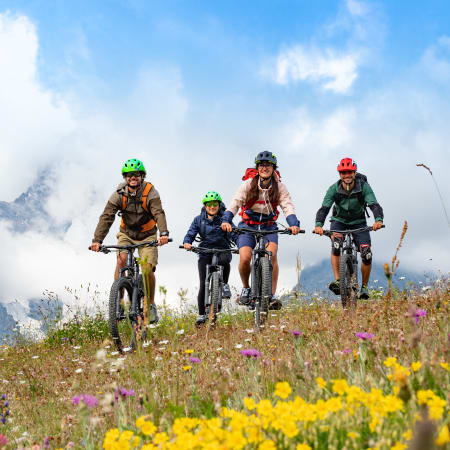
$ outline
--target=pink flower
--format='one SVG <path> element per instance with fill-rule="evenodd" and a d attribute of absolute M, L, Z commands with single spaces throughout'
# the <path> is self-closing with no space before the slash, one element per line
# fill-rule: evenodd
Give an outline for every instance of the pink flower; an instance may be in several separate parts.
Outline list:
<path fill-rule="evenodd" d="M 298 330 L 294 330 L 290 332 L 294 335 L 293 336 L 297 337 L 303 335 L 303 332 L 302 332 Z"/>
<path fill-rule="evenodd" d="M 420 318 L 425 316 L 427 313 L 427 311 L 423 309 L 417 309 L 414 314 L 415 320 L 416 318 L 416 323 L 419 323 Z"/>
<path fill-rule="evenodd" d="M 261 356 L 261 354 L 258 350 L 251 348 L 253 349 L 247 349 L 241 350 L 241 355 L 249 357 L 257 358 Z"/>
<path fill-rule="evenodd" d="M 94 396 L 87 394 L 81 394 L 83 395 L 78 395 L 73 397 L 72 402 L 73 405 L 78 405 L 82 400 L 85 404 L 85 405 L 92 408 L 98 405 L 98 401 L 95 396 Z"/>
<path fill-rule="evenodd" d="M 191 356 L 189 359 L 191 363 L 199 363 L 202 361 L 197 357 Z"/>
<path fill-rule="evenodd" d="M 355 333 L 356 336 L 357 337 L 363 340 L 368 340 L 373 339 L 374 335 L 374 334 L 366 332 L 359 332 Z"/>
<path fill-rule="evenodd" d="M 0 434 L 0 446 L 6 446 L 7 442 L 7 441 L 6 437 L 2 434 Z"/>

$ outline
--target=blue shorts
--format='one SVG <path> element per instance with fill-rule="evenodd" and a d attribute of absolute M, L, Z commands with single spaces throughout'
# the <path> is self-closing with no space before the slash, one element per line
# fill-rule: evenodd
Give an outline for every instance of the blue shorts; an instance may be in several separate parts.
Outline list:
<path fill-rule="evenodd" d="M 238 248 L 246 247 L 247 246 L 253 249 L 256 245 L 256 240 L 255 236 L 248 234 L 240 234 L 238 237 Z M 276 224 L 272 225 L 247 225 L 243 222 L 239 222 L 238 228 L 246 228 L 252 230 L 277 230 L 278 228 Z M 265 244 L 272 242 L 278 245 L 278 233 L 269 234 L 264 237 Z"/>
<path fill-rule="evenodd" d="M 345 230 L 349 230 L 361 228 L 366 227 L 367 223 L 356 224 L 352 225 L 347 225 L 343 223 L 336 221 L 330 221 L 330 231 L 337 232 Z M 352 233 L 353 239 L 359 251 L 361 245 L 371 245 L 370 231 L 363 231 L 365 232 Z"/>

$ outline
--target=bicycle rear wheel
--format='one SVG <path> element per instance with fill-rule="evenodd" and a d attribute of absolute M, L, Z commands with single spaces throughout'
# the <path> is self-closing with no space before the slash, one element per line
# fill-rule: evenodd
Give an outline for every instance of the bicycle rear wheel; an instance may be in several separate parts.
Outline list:
<path fill-rule="evenodd" d="M 356 305 L 357 281 L 357 274 L 353 267 L 352 254 L 342 254 L 340 260 L 339 268 L 340 284 L 340 291 L 341 301 L 343 308 Z"/>
<path fill-rule="evenodd" d="M 270 262 L 266 257 L 259 259 L 259 264 L 257 270 L 257 278 L 259 286 L 258 293 L 258 297 L 255 310 L 255 326 L 258 331 L 266 323 L 268 316 L 269 301 L 272 293 L 272 282 Z"/>
<path fill-rule="evenodd" d="M 215 325 L 217 319 L 217 315 L 220 302 L 221 293 L 220 284 L 220 276 L 219 272 L 213 272 L 210 277 L 209 296 L 209 325 L 210 327 Z"/>
<path fill-rule="evenodd" d="M 134 321 L 130 316 L 130 310 L 133 290 L 131 280 L 127 278 L 123 277 L 114 281 L 111 288 L 109 302 L 109 324 L 111 336 L 117 349 L 121 352 L 130 344 L 131 345 L 134 334 Z"/>

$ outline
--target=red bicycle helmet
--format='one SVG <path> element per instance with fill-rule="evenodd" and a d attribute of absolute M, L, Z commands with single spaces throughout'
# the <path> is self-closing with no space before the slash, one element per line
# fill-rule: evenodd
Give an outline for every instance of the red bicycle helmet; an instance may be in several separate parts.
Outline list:
<path fill-rule="evenodd" d="M 342 159 L 337 167 L 337 171 L 339 172 L 346 171 L 356 171 L 357 169 L 357 165 L 355 161 L 351 158 L 345 158 L 343 159 Z"/>

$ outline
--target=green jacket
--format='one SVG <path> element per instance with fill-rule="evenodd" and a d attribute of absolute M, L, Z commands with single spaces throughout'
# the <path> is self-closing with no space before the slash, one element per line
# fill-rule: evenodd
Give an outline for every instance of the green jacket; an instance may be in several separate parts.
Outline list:
<path fill-rule="evenodd" d="M 365 209 L 366 204 L 372 211 L 376 221 L 383 221 L 384 216 L 383 211 L 376 198 L 372 189 L 368 183 L 363 181 L 357 177 L 355 180 L 355 186 L 349 193 L 345 191 L 340 180 L 332 185 L 327 191 L 322 204 L 316 215 L 316 226 L 323 226 L 327 215 L 334 203 L 331 221 L 337 221 L 349 225 L 366 224 Z"/>

